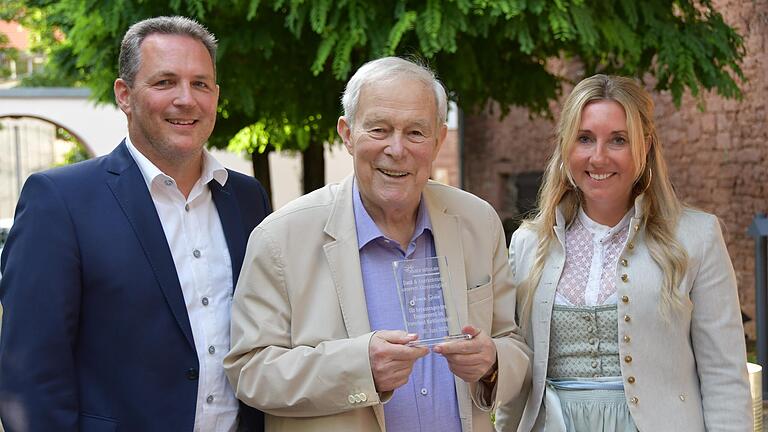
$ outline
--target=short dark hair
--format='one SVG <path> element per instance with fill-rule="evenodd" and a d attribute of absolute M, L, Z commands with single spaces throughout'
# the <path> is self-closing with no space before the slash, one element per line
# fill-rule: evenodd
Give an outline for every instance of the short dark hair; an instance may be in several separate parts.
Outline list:
<path fill-rule="evenodd" d="M 188 36 L 201 42 L 210 54 L 214 69 L 214 76 L 216 72 L 216 59 L 217 41 L 214 35 L 207 30 L 204 26 L 192 19 L 179 16 L 160 16 L 146 19 L 133 24 L 125 34 L 122 40 L 119 57 L 119 77 L 125 81 L 129 87 L 133 87 L 135 77 L 138 71 L 141 61 L 140 46 L 144 39 L 153 34 L 164 34 Z"/>

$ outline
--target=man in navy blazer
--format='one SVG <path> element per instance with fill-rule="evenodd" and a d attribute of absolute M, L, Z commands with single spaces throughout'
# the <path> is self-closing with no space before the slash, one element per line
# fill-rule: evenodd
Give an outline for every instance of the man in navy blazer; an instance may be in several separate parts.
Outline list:
<path fill-rule="evenodd" d="M 182 17 L 158 17 L 139 22 L 129 29 L 120 48 L 120 78 L 115 81 L 115 98 L 128 119 L 128 137 L 109 155 L 77 164 L 32 175 L 24 185 L 1 263 L 0 299 L 4 309 L 0 342 L 0 417 L 7 432 L 68 431 L 263 431 L 262 413 L 237 404 L 220 362 L 229 347 L 229 308 L 250 231 L 271 211 L 266 193 L 255 179 L 224 169 L 203 147 L 215 124 L 218 89 L 215 79 L 215 37 L 196 22 Z"/>

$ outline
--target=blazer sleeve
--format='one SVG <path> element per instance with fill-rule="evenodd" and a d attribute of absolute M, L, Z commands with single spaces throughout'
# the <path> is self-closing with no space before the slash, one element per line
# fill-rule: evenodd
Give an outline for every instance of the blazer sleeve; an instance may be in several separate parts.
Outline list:
<path fill-rule="evenodd" d="M 0 336 L 0 413 L 6 432 L 23 431 L 78 431 L 78 387 L 74 366 L 74 349 L 78 327 L 81 281 L 79 250 L 72 221 L 65 203 L 50 178 L 44 174 L 35 174 L 26 181 L 19 200 L 14 223 L 2 256 L 2 278 L 0 282 L 0 300 L 3 306 L 2 332 Z"/>
<path fill-rule="evenodd" d="M 225 370 L 238 398 L 247 404 L 275 416 L 296 417 L 323 416 L 377 404 L 382 402 L 376 391 L 369 361 L 368 348 L 372 332 L 353 338 L 323 341 L 314 346 L 294 346 L 291 336 L 291 308 L 284 275 L 284 262 L 282 252 L 266 230 L 260 226 L 252 232 L 233 304 L 231 331 L 232 348 L 224 360 Z M 358 395 L 358 400 L 349 400 L 350 394 Z M 359 399 L 363 393 L 366 400 Z"/>
<path fill-rule="evenodd" d="M 470 393 L 476 406 L 482 410 L 490 410 L 519 400 L 527 383 L 531 380 L 531 371 L 530 360 L 532 353 L 521 334 L 515 320 L 516 300 L 516 289 L 513 283 L 513 273 L 511 268 L 502 225 L 494 210 L 489 206 L 489 225 L 494 235 L 492 262 L 493 304 L 493 318 L 490 332 L 497 349 L 498 372 L 496 385 L 491 387 L 479 381 L 470 385 Z"/>
<path fill-rule="evenodd" d="M 709 217 L 703 230 L 706 240 L 697 244 L 702 244 L 701 261 L 690 292 L 693 309 L 691 327 L 691 341 L 694 352 L 700 384 L 705 424 L 707 431 L 741 431 L 752 430 L 752 418 L 751 399 L 747 376 L 745 343 L 734 271 L 722 235 L 718 221 L 715 217 Z"/>

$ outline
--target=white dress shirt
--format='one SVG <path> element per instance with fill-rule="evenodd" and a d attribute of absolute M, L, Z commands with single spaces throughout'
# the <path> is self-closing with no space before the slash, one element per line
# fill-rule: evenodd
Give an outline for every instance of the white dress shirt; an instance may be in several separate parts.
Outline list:
<path fill-rule="evenodd" d="M 204 149 L 202 173 L 186 199 L 179 190 L 174 179 L 165 174 L 135 148 L 127 136 L 126 146 L 136 162 L 145 180 L 163 228 L 173 259 L 183 294 L 199 361 L 199 376 L 194 432 L 233 432 L 237 425 L 238 402 L 224 372 L 222 364 L 223 358 L 230 348 L 230 313 L 233 290 L 232 275 L 232 265 L 221 222 L 208 185 L 209 181 L 216 181 L 223 186 L 228 178 L 227 170 Z M 164 353 L 153 353 L 160 356 Z"/>

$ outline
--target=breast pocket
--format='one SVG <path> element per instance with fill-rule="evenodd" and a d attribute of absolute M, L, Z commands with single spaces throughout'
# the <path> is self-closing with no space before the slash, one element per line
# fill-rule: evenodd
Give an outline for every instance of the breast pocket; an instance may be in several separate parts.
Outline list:
<path fill-rule="evenodd" d="M 482 329 L 488 333 L 490 331 L 493 314 L 493 281 L 489 274 L 480 284 L 469 285 L 475 287 L 467 291 L 467 297 L 469 324 Z"/>

